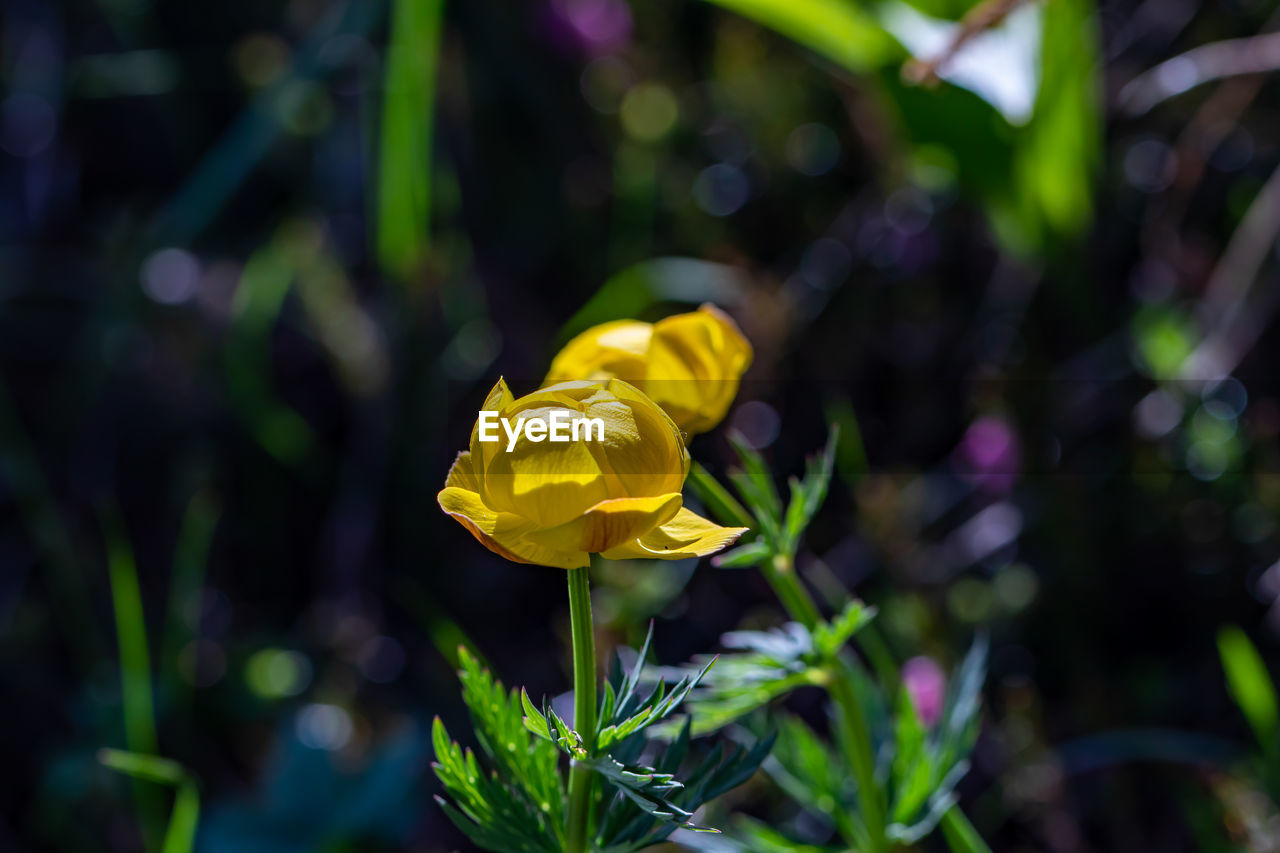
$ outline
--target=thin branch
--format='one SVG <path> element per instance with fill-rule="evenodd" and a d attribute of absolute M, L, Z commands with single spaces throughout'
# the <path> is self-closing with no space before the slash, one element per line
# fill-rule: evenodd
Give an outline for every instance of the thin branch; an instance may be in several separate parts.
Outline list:
<path fill-rule="evenodd" d="M 1232 236 L 1208 282 L 1198 312 L 1208 332 L 1184 364 L 1180 372 L 1183 379 L 1211 381 L 1230 374 L 1256 342 L 1276 307 L 1276 301 L 1270 293 L 1263 293 L 1260 300 L 1245 310 L 1263 264 L 1280 233 L 1280 168 L 1277 168 L 1254 199 Z"/>
<path fill-rule="evenodd" d="M 1159 64 L 1133 79 L 1121 90 L 1119 98 L 1121 109 L 1132 116 L 1141 115 L 1163 101 L 1213 80 L 1243 75 L 1266 73 L 1280 69 L 1280 32 L 1228 40 L 1202 45 Z"/>
<path fill-rule="evenodd" d="M 1024 0 L 986 0 L 973 8 L 964 16 L 950 42 L 941 53 L 931 59 L 923 60 L 912 58 L 903 66 L 902 75 L 907 82 L 918 85 L 937 85 L 942 68 L 948 63 L 976 36 L 1001 24 Z"/>

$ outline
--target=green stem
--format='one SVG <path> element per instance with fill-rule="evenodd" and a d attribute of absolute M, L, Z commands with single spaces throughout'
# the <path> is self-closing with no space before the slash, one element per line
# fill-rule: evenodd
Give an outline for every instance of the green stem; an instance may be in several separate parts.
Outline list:
<path fill-rule="evenodd" d="M 588 568 L 568 570 L 568 587 L 573 653 L 574 687 L 574 728 L 583 740 L 583 746 L 589 756 L 593 752 L 596 726 L 596 675 L 593 624 L 592 620 Z M 589 840 L 589 822 L 594 774 L 586 765 L 574 761 L 571 767 L 567 841 L 566 853 L 587 853 Z"/>
<path fill-rule="evenodd" d="M 772 559 L 761 566 L 766 578 L 786 610 L 791 617 L 811 630 L 821 621 L 821 613 L 816 604 L 796 575 L 793 555 L 778 553 Z"/>
<path fill-rule="evenodd" d="M 990 849 L 958 805 L 945 812 L 941 820 L 941 826 L 946 840 L 952 851 L 956 853 L 991 853 Z"/>
<path fill-rule="evenodd" d="M 828 692 L 841 711 L 841 720 L 845 730 L 842 740 L 846 751 L 846 758 L 855 775 L 862 814 L 870 840 L 870 850 L 874 853 L 885 849 L 885 810 L 875 776 L 869 729 L 850 674 L 845 666 L 837 665 L 832 668 Z M 793 556 L 779 553 L 772 562 L 764 564 L 764 575 L 791 617 L 811 630 L 819 623 L 821 616 L 816 604 L 796 575 Z"/>

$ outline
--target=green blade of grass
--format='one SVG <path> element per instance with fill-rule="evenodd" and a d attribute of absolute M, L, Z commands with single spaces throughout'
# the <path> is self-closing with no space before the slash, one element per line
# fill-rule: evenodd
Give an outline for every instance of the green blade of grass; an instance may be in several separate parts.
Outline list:
<path fill-rule="evenodd" d="M 1269 752 L 1274 751 L 1278 717 L 1276 691 L 1266 666 L 1256 648 L 1243 631 L 1235 626 L 1228 626 L 1218 633 L 1218 646 L 1230 693 L 1253 729 L 1262 747 Z"/>
<path fill-rule="evenodd" d="M 150 658 L 141 594 L 134 556 L 123 531 L 115 518 L 108 518 L 105 527 L 108 570 L 117 636 L 125 742 L 131 753 L 154 754 L 158 748 L 155 720 Z M 135 784 L 134 793 L 139 822 L 147 849 L 154 850 L 153 839 L 157 837 L 160 823 L 161 805 L 154 790 Z"/>
<path fill-rule="evenodd" d="M 194 849 L 200 811 L 200 804 L 198 788 L 192 780 L 188 779 L 177 790 L 161 853 L 190 853 Z"/>
<path fill-rule="evenodd" d="M 686 483 L 706 506 L 709 511 L 720 523 L 743 527 L 756 528 L 758 524 L 745 507 L 708 471 L 696 460 L 692 465 Z"/>
<path fill-rule="evenodd" d="M 714 4 L 742 15 L 800 44 L 849 70 L 857 72 L 872 70 L 904 57 L 905 51 L 880 25 L 873 16 L 851 0 L 708 0 Z"/>
<path fill-rule="evenodd" d="M 117 634 L 126 743 L 131 751 L 149 754 L 156 752 L 157 746 L 150 662 L 141 596 L 133 554 L 121 531 L 112 523 L 108 528 L 108 567 Z"/>
<path fill-rule="evenodd" d="M 175 789 L 175 797 L 160 853 L 190 853 L 194 848 L 200 813 L 199 789 L 195 779 L 187 769 L 177 762 L 157 756 L 104 748 L 98 752 L 98 760 L 105 766 L 129 776 L 136 781 L 157 783 Z"/>
<path fill-rule="evenodd" d="M 421 272 L 428 250 L 430 207 L 432 141 L 438 57 L 444 0 L 393 0 L 381 127 L 378 200 L 377 251 L 383 272 L 403 282 Z"/>
<path fill-rule="evenodd" d="M 219 509 L 213 496 L 206 490 L 196 492 L 190 501 L 179 532 L 174 556 L 164 636 L 161 679 L 171 679 L 176 672 L 178 658 L 183 648 L 196 637 L 191 612 L 198 604 L 204 581 L 206 563 L 219 515 Z"/>

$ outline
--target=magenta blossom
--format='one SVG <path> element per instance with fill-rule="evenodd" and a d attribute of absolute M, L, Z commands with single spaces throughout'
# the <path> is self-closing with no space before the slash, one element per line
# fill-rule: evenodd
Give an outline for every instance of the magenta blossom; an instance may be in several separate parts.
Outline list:
<path fill-rule="evenodd" d="M 1009 422 L 1001 416 L 988 415 L 977 419 L 971 425 L 957 447 L 953 459 L 953 463 L 959 476 L 987 491 L 999 494 L 1008 492 L 1020 473 L 1020 449 L 1017 435 Z"/>
<path fill-rule="evenodd" d="M 550 24 L 554 40 L 562 46 L 575 48 L 590 56 L 612 53 L 624 48 L 630 39 L 632 28 L 632 16 L 630 7 L 625 0 L 550 0 Z"/>
<path fill-rule="evenodd" d="M 932 658 L 921 656 L 907 660 L 902 669 L 902 682 L 919 717 L 925 726 L 932 726 L 940 720 L 945 706 L 946 688 L 946 676 L 941 667 Z"/>

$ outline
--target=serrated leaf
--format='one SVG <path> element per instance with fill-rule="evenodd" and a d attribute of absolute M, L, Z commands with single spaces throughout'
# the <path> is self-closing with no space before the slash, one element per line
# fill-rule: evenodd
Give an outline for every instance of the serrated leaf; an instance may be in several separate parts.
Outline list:
<path fill-rule="evenodd" d="M 527 708 L 523 691 L 508 690 L 464 648 L 459 649 L 460 680 L 463 686 L 463 699 L 471 713 L 475 734 L 483 751 L 507 781 L 527 802 L 538 804 L 539 811 L 546 811 L 545 827 L 558 832 L 563 813 L 564 791 L 558 768 L 558 753 L 556 747 L 542 739 L 530 739 L 530 733 L 541 736 L 540 732 L 530 730 L 526 722 Z"/>
<path fill-rule="evenodd" d="M 783 509 L 782 502 L 771 474 L 761 455 L 745 441 L 741 435 L 730 431 L 728 438 L 738 456 L 742 466 L 740 470 L 731 471 L 729 477 L 756 517 L 766 535 L 775 542 L 780 538 Z"/>
<path fill-rule="evenodd" d="M 839 427 L 832 424 L 826 445 L 821 453 L 806 460 L 806 473 L 803 480 L 792 477 L 789 481 L 791 494 L 783 529 L 786 552 L 794 553 L 802 536 L 826 498 L 833 473 L 839 435 Z"/>
<path fill-rule="evenodd" d="M 646 728 L 669 717 L 689 694 L 707 675 L 717 660 L 713 657 L 701 669 L 682 678 L 666 693 L 664 683 L 660 681 L 658 686 L 642 708 L 630 717 L 608 725 L 599 732 L 597 744 L 600 749 L 606 749 L 614 743 L 640 732 Z"/>
<path fill-rule="evenodd" d="M 874 618 L 876 611 L 859 600 L 853 599 L 848 601 L 843 609 L 831 619 L 816 626 L 812 633 L 812 640 L 815 652 L 823 658 L 833 658 L 855 634 L 871 622 Z"/>
<path fill-rule="evenodd" d="M 697 761 L 692 772 L 684 781 L 684 787 L 665 793 L 666 800 L 690 815 L 708 801 L 741 784 L 757 770 L 773 745 L 773 737 L 759 739 L 752 747 L 737 746 L 724 758 L 724 748 L 719 745 Z M 600 846 L 614 852 L 643 850 L 664 840 L 681 825 L 673 821 L 657 818 L 647 812 L 629 818 L 619 810 L 623 802 L 631 801 L 621 793 L 606 813 L 599 838 Z M 653 763 L 653 769 L 664 774 L 674 774 L 688 752 L 690 735 L 687 724 L 681 733 Z"/>

